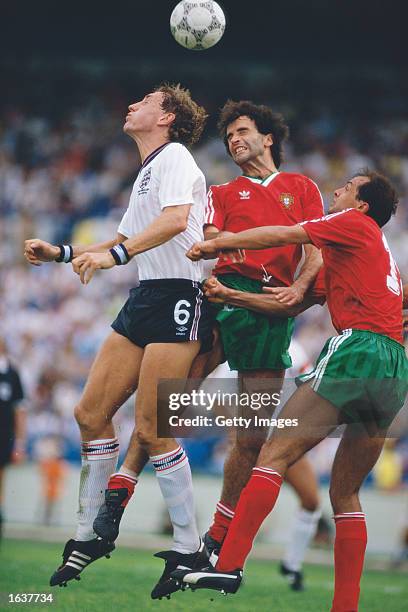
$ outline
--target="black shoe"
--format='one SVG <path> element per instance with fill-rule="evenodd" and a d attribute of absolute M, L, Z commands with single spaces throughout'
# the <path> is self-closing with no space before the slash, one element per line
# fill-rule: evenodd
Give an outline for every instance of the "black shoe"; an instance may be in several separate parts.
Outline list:
<path fill-rule="evenodd" d="M 93 524 L 93 528 L 96 534 L 103 539 L 111 542 L 115 541 L 119 534 L 119 527 L 121 519 L 125 509 L 122 505 L 123 501 L 128 497 L 128 490 L 125 488 L 120 488 L 118 489 L 105 489 L 105 501 L 100 508 Z"/>
<path fill-rule="evenodd" d="M 222 545 L 209 535 L 209 532 L 206 532 L 203 537 L 204 546 L 207 552 L 207 556 L 209 563 L 215 567 L 219 556 Z"/>
<path fill-rule="evenodd" d="M 115 544 L 97 538 L 87 541 L 78 541 L 71 539 L 66 543 L 63 553 L 63 563 L 54 573 L 50 579 L 50 586 L 67 586 L 67 582 L 73 579 L 80 580 L 79 574 L 92 562 L 104 556 L 110 559 L 110 554 L 115 548 Z"/>
<path fill-rule="evenodd" d="M 282 561 L 280 567 L 280 571 L 281 575 L 285 576 L 291 589 L 295 591 L 303 591 L 305 587 L 303 581 L 303 572 L 299 571 L 293 571 L 288 568 Z"/>
<path fill-rule="evenodd" d="M 217 571 L 211 564 L 203 567 L 194 569 L 189 571 L 181 568 L 173 571 L 171 575 L 181 586 L 190 587 L 191 590 L 206 588 L 220 591 L 224 594 L 232 593 L 236 593 L 240 586 L 242 581 L 243 574 L 242 570 L 238 569 L 228 572 Z"/>
<path fill-rule="evenodd" d="M 169 600 L 171 594 L 183 588 L 183 585 L 175 580 L 171 577 L 172 572 L 178 568 L 182 567 L 184 571 L 190 571 L 194 568 L 208 562 L 204 545 L 201 543 L 199 550 L 194 553 L 184 554 L 173 550 L 158 552 L 154 556 L 165 560 L 165 568 L 159 580 L 151 592 L 152 599 L 161 599 L 166 596 Z"/>

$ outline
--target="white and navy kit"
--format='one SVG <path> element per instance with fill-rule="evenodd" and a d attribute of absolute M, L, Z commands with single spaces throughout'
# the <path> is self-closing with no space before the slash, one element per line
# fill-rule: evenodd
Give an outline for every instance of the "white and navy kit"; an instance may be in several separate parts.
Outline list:
<path fill-rule="evenodd" d="M 129 299 L 112 325 L 114 330 L 127 337 L 136 344 L 143 347 L 152 342 L 181 342 L 201 339 L 201 353 L 210 349 L 212 341 L 212 312 L 209 304 L 203 297 L 201 282 L 203 277 L 202 262 L 191 262 L 185 254 L 192 244 L 203 239 L 203 229 L 206 201 L 206 188 L 204 176 L 186 147 L 179 143 L 166 143 L 149 155 L 141 167 L 133 187 L 128 208 L 123 217 L 117 232 L 127 237 L 138 234 L 155 221 L 166 207 L 191 204 L 186 230 L 165 243 L 136 256 L 140 286 L 131 290 Z"/>

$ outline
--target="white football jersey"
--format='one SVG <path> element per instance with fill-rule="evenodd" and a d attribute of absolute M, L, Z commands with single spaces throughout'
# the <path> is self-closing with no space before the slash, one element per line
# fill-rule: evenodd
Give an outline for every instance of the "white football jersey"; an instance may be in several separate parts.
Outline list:
<path fill-rule="evenodd" d="M 179 143 L 169 143 L 155 150 L 144 162 L 134 184 L 128 207 L 117 231 L 128 238 L 141 232 L 159 216 L 164 208 L 169 206 L 191 204 L 187 229 L 161 245 L 136 256 L 140 280 L 178 278 L 188 279 L 196 281 L 202 281 L 202 263 L 189 261 L 184 253 L 196 242 L 203 240 L 203 227 L 206 202 L 206 187 L 204 175 L 185 146 Z"/>

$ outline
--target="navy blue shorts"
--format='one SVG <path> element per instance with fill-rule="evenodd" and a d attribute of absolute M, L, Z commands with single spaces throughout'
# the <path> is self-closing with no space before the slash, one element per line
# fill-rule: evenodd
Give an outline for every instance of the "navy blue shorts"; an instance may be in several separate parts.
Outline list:
<path fill-rule="evenodd" d="M 142 348 L 151 343 L 174 343 L 201 340 L 200 354 L 211 350 L 213 336 L 212 331 L 215 321 L 213 309 L 202 293 L 201 283 L 185 279 L 142 280 L 139 287 L 131 289 L 128 299 L 111 326 L 118 333 L 124 336 Z"/>

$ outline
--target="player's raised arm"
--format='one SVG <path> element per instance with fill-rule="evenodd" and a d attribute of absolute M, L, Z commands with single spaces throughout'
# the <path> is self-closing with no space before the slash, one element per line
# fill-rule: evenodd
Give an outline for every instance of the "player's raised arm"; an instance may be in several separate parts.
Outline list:
<path fill-rule="evenodd" d="M 159 216 L 141 232 L 128 238 L 119 234 L 121 239 L 112 244 L 105 252 L 87 252 L 74 259 L 73 264 L 74 271 L 79 275 L 82 284 L 88 284 L 97 269 L 109 269 L 117 265 L 126 264 L 134 256 L 154 248 L 169 241 L 175 236 L 183 232 L 187 227 L 189 213 L 191 206 L 190 204 L 165 207 Z"/>
<path fill-rule="evenodd" d="M 206 225 L 204 229 L 204 234 L 205 240 L 211 240 L 215 238 L 221 238 L 235 235 L 233 232 L 225 231 L 220 231 L 214 226 Z M 222 259 L 228 259 L 234 262 L 243 262 L 245 258 L 245 254 L 243 250 L 239 249 L 236 249 L 225 254 L 220 251 L 219 256 Z"/>
<path fill-rule="evenodd" d="M 216 238 L 214 246 L 219 250 L 227 250 L 236 248 L 257 249 L 261 249 L 290 244 L 307 244 L 312 242 L 305 230 L 299 225 L 293 226 L 272 226 L 260 227 L 240 232 L 232 236 L 226 237 Z"/>
<path fill-rule="evenodd" d="M 289 244 L 305 244 L 312 243 L 306 232 L 299 224 L 292 226 L 266 226 L 243 231 L 230 236 L 217 238 L 194 244 L 187 254 L 190 259 L 195 260 L 203 259 L 213 257 L 217 257 L 222 253 L 227 254 L 231 251 L 238 249 L 248 249 L 253 250 L 264 249 L 276 246 L 283 246 Z"/>
<path fill-rule="evenodd" d="M 140 233 L 127 239 L 124 243 L 130 257 L 131 257 L 156 247 L 164 243 L 186 230 L 191 206 L 190 204 L 183 205 L 167 206 L 157 218 Z"/>
<path fill-rule="evenodd" d="M 83 246 L 71 245 L 54 245 L 46 241 L 37 238 L 25 240 L 24 256 L 30 264 L 38 266 L 45 262 L 63 262 L 67 263 L 85 253 L 98 253 L 107 251 L 125 237 L 117 236 L 119 237 L 109 241 L 92 245 Z"/>
<path fill-rule="evenodd" d="M 403 285 L 403 307 L 404 309 L 408 309 L 408 284 L 404 284 L 406 285 Z"/>

